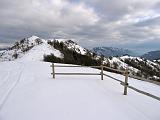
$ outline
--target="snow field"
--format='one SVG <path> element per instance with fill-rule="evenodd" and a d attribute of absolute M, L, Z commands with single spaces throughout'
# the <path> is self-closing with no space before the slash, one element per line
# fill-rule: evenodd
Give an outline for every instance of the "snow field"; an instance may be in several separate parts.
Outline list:
<path fill-rule="evenodd" d="M 35 46 L 29 51 L 25 54 L 24 55 L 22 58 L 16 59 L 19 61 L 25 61 L 23 60 L 28 61 L 43 61 L 44 57 L 44 55 L 46 55 L 55 54 L 53 55 L 59 58 L 63 58 L 63 56 L 61 52 L 60 51 L 53 48 L 49 45 L 47 43 L 43 43 L 37 46 Z"/>
<path fill-rule="evenodd" d="M 144 120 L 160 120 L 159 110 L 160 106 L 160 102 L 151 98 L 138 93 L 132 90 L 128 89 L 128 96 L 121 95 L 123 94 L 123 86 L 118 82 L 111 79 L 107 77 L 104 77 L 104 81 L 100 80 L 100 76 L 67 76 L 57 75 L 54 80 L 51 75 L 51 70 L 50 63 L 38 62 L 24 62 L 16 61 L 14 62 L 6 62 L 0 63 L 0 91 L 3 90 L 2 95 L 8 94 L 4 88 L 8 86 L 7 88 L 13 88 L 10 84 L 14 83 L 19 80 L 10 93 L 0 110 L 0 120 L 45 120 L 43 119 L 52 120 L 54 119 L 59 120 L 100 120 L 98 119 L 104 120 L 108 119 L 115 120 L 135 120 L 139 119 Z M 77 68 L 56 68 L 55 71 L 58 72 L 84 72 L 93 73 L 91 72 L 99 73 L 100 71 L 95 69 L 89 68 Z M 149 83 L 147 83 L 151 85 L 146 89 L 154 91 L 160 90 L 159 86 L 157 87 L 152 87 L 156 85 Z M 123 80 L 125 78 L 123 76 L 112 73 L 107 72 L 105 73 L 112 76 Z M 146 86 L 144 82 L 139 82 L 132 82 L 136 84 L 134 85 L 140 84 Z M 3 83 L 7 80 L 11 80 L 14 82 L 8 82 L 8 85 Z M 157 92 L 154 93 L 158 96 Z M 129 78 L 129 82 L 131 81 Z"/>

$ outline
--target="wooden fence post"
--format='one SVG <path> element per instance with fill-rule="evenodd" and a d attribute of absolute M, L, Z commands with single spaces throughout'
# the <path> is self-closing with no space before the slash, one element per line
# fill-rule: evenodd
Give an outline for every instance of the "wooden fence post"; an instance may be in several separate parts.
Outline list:
<path fill-rule="evenodd" d="M 55 78 L 55 72 L 54 63 L 52 63 L 52 73 L 54 80 Z"/>
<path fill-rule="evenodd" d="M 101 80 L 103 80 L 103 63 L 101 66 Z"/>
<path fill-rule="evenodd" d="M 128 74 L 128 69 L 127 67 L 125 73 L 125 77 L 124 90 L 124 95 L 127 95 L 127 91 L 128 83 L 128 76 L 129 72 Z"/>

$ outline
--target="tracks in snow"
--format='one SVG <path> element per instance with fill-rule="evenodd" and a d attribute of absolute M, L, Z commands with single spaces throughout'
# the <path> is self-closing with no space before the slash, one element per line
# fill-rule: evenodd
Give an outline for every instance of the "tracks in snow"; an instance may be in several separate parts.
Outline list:
<path fill-rule="evenodd" d="M 7 100 L 9 96 L 14 89 L 16 87 L 20 80 L 25 66 L 26 65 L 18 64 L 19 66 L 15 68 L 17 69 L 8 69 L 8 71 L 5 71 L 1 77 L 0 78 L 1 78 L 0 85 L 0 111 L 3 107 L 3 106 Z"/>

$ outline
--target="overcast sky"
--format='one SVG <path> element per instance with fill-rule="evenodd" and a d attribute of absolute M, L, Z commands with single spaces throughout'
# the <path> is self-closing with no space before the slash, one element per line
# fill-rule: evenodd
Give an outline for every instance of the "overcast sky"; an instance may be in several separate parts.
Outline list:
<path fill-rule="evenodd" d="M 76 39 L 79 44 L 85 47 L 90 48 L 97 46 L 107 46 L 127 48 L 134 50 L 137 52 L 143 52 L 160 49 L 160 0 L 0 0 L 0 46 L 5 45 L 5 43 L 12 43 L 25 37 L 28 37 L 32 35 L 36 35 L 43 38 L 49 38 L 61 36 L 61 37 L 70 38 Z"/>

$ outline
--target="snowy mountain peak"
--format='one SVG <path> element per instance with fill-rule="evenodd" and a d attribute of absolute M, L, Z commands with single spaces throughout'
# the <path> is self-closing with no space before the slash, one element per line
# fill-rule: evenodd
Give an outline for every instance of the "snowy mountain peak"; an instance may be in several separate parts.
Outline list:
<path fill-rule="evenodd" d="M 34 40 L 40 38 L 40 37 L 33 35 L 27 39 L 32 40 Z"/>
<path fill-rule="evenodd" d="M 43 39 L 39 38 L 41 37 L 35 36 L 30 36 L 32 37 L 25 38 L 19 41 L 15 42 L 13 46 L 12 46 L 7 50 L 1 51 L 0 54 L 0 61 L 7 61 L 14 60 L 18 58 L 20 58 L 24 60 L 43 60 L 43 56 L 46 55 L 53 54 L 57 57 L 62 58 L 63 55 L 59 52 L 61 51 L 56 50 L 47 43 L 47 40 Z M 23 59 L 24 58 L 26 59 Z"/>

